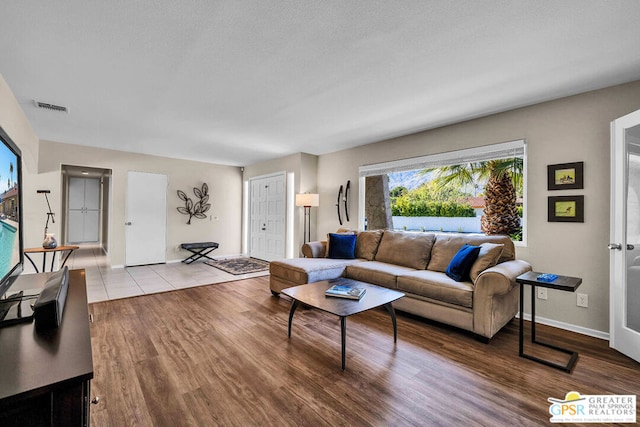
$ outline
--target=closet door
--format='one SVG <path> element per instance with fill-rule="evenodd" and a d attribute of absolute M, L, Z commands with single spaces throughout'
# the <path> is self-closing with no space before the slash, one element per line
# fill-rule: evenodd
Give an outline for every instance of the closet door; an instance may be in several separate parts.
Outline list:
<path fill-rule="evenodd" d="M 100 183 L 98 179 L 88 178 L 79 178 L 74 177 L 69 178 L 68 191 L 68 227 L 67 241 L 71 243 L 94 242 L 99 241 L 100 193 Z"/>
<path fill-rule="evenodd" d="M 100 198 L 100 183 L 98 179 L 85 179 L 84 208 L 84 242 L 94 242 L 99 240 Z"/>

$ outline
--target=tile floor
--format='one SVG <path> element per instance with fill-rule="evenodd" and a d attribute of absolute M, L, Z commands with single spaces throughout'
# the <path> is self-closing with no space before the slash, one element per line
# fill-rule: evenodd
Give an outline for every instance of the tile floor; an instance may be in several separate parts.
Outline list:
<path fill-rule="evenodd" d="M 142 295 L 241 279 L 265 275 L 269 272 L 261 272 L 242 275 L 233 275 L 207 265 L 200 261 L 188 265 L 180 262 L 123 268 L 111 268 L 108 258 L 97 245 L 84 244 L 69 257 L 66 265 L 71 269 L 85 268 L 86 272 L 88 299 L 89 303 Z"/>

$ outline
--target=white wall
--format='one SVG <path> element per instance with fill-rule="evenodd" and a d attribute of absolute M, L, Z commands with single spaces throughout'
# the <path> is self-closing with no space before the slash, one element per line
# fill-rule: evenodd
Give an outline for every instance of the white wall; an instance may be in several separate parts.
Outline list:
<path fill-rule="evenodd" d="M 39 162 L 36 178 L 42 188 L 51 190 L 50 199 L 54 212 L 59 212 L 61 205 L 61 164 L 73 165 L 112 170 L 111 182 L 110 239 L 109 246 L 111 263 L 115 266 L 123 266 L 125 257 L 125 199 L 128 171 L 133 171 L 166 174 L 169 182 L 167 216 L 168 225 L 167 234 L 167 261 L 182 259 L 190 253 L 176 250 L 181 242 L 212 241 L 218 242 L 220 246 L 211 256 L 237 255 L 241 253 L 242 175 L 240 168 L 192 161 L 174 159 L 41 140 Z M 177 212 L 176 208 L 185 204 L 177 197 L 176 190 L 181 190 L 194 199 L 193 188 L 201 186 L 204 181 L 209 185 L 211 208 L 206 219 L 192 219 L 190 226 L 186 224 L 188 217 Z M 28 243 L 35 246 L 40 242 L 32 240 Z M 59 229 L 51 230 L 59 234 Z M 44 220 L 44 209 L 42 215 Z"/>

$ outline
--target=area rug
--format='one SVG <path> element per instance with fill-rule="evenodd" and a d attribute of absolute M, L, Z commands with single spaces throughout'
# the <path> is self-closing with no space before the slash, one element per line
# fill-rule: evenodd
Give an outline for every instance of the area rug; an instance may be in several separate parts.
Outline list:
<path fill-rule="evenodd" d="M 254 258 L 242 257 L 235 258 L 231 258 L 222 260 L 211 260 L 205 261 L 205 264 L 219 269 L 234 275 L 238 275 L 266 271 L 269 269 L 269 262 Z"/>

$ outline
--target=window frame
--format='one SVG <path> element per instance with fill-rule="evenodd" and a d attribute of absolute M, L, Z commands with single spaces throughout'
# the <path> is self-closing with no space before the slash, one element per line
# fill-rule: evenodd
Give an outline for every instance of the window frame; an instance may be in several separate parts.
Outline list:
<path fill-rule="evenodd" d="M 514 245 L 523 247 L 527 246 L 528 225 L 527 178 L 528 173 L 527 144 L 526 138 L 512 141 L 428 155 L 359 166 L 359 206 L 358 225 L 359 229 L 364 229 L 365 201 L 366 197 L 365 182 L 366 177 L 404 171 L 437 167 L 464 163 L 472 161 L 480 161 L 506 157 L 510 155 L 523 155 L 523 194 L 522 241 L 514 241 Z"/>

